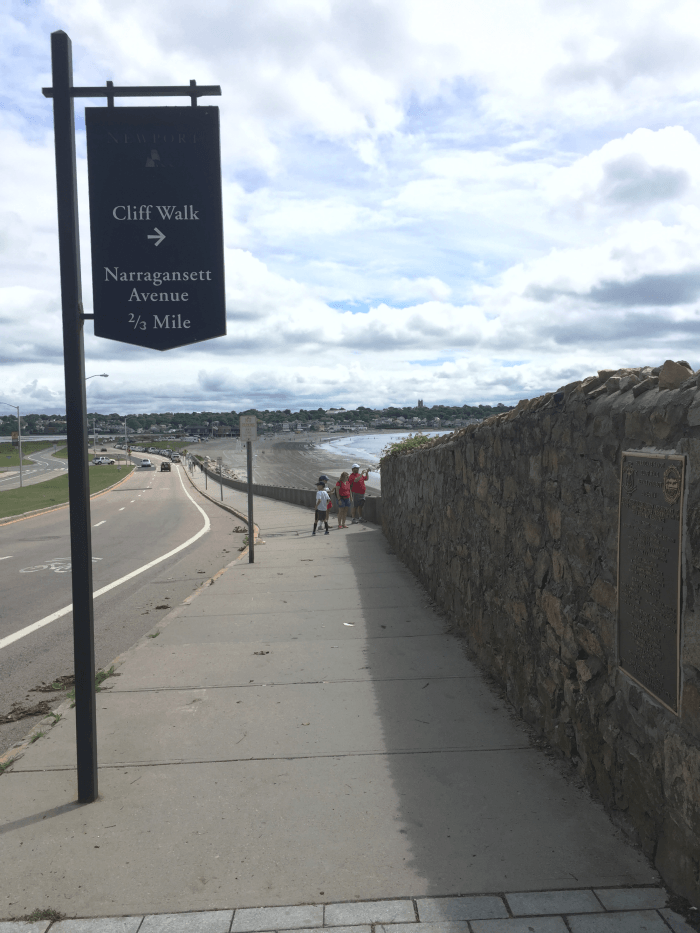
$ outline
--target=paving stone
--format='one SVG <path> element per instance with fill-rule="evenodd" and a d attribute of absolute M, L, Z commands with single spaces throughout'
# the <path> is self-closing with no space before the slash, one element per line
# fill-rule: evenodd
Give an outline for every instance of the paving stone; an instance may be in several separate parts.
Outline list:
<path fill-rule="evenodd" d="M 662 908 L 666 906 L 667 900 L 667 894 L 663 888 L 653 887 L 646 888 L 596 889 L 595 893 L 603 905 L 607 910 L 636 910 Z"/>
<path fill-rule="evenodd" d="M 595 912 L 601 912 L 601 905 L 593 892 L 589 890 L 564 890 L 558 891 L 519 893 L 505 895 L 511 910 L 515 916 L 536 915 L 546 915 Z"/>
<path fill-rule="evenodd" d="M 371 925 L 356 925 L 358 926 L 338 927 L 333 927 L 333 933 L 371 933 Z M 295 929 L 293 933 L 327 933 L 329 932 L 322 927 L 315 927 L 317 928 Z M 285 933 L 285 931 L 277 931 L 277 933 Z"/>
<path fill-rule="evenodd" d="M 669 908 L 665 908 L 658 911 L 666 921 L 674 933 L 697 933 L 684 919 L 684 918 Z"/>
<path fill-rule="evenodd" d="M 74 919 L 64 920 L 54 924 L 51 929 L 51 933 L 137 933 L 143 919 L 142 915 L 127 917 L 92 919 Z"/>
<path fill-rule="evenodd" d="M 234 911 L 214 911 L 152 915 L 145 917 L 138 933 L 228 933 Z"/>
<path fill-rule="evenodd" d="M 473 933 L 568 933 L 565 923 L 561 917 L 531 917 L 526 919 L 488 920 L 475 921 L 470 923 Z"/>
<path fill-rule="evenodd" d="M 39 921 L 35 922 L 19 921 L 0 921 L 0 933 L 45 933 L 51 921 Z"/>
<path fill-rule="evenodd" d="M 370 901 L 350 903 L 330 904 L 325 906 L 325 926 L 336 926 L 369 923 L 415 923 L 415 915 L 412 900 L 394 900 L 392 901 Z"/>
<path fill-rule="evenodd" d="M 376 925 L 375 928 L 376 933 L 417 933 L 422 930 L 422 933 L 469 933 L 469 923 L 466 921 L 443 921 L 441 922 L 435 922 L 421 923 L 418 927 L 414 924 L 398 924 Z"/>
<path fill-rule="evenodd" d="M 647 911 L 634 911 L 616 912 L 593 915 L 594 914 L 567 917 L 571 933 L 668 933 L 668 928 L 656 910 Z"/>
<path fill-rule="evenodd" d="M 263 931 L 323 927 L 323 905 L 308 905 L 304 906 L 254 908 L 239 909 L 235 911 L 233 922 L 231 929 L 232 933 L 248 933 L 248 931 Z"/>
<path fill-rule="evenodd" d="M 508 918 L 508 912 L 501 898 L 493 896 L 466 896 L 462 897 L 426 898 L 416 899 L 420 922 L 473 920 L 495 918 Z"/>

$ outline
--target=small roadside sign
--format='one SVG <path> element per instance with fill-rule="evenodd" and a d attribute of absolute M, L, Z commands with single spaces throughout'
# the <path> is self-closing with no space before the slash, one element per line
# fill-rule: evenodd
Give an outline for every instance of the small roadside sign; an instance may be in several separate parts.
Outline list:
<path fill-rule="evenodd" d="M 14 446 L 18 446 L 19 441 L 18 440 L 18 432 L 12 432 L 11 439 L 12 445 Z"/>
<path fill-rule="evenodd" d="M 222 204 L 218 108 L 210 106 L 189 107 L 127 107 L 85 108 L 86 122 L 95 335 L 152 349 L 166 350 L 226 335 Z"/>
<path fill-rule="evenodd" d="M 255 441 L 257 440 L 257 417 L 253 415 L 242 415 L 239 420 L 240 422 L 240 439 L 242 442 Z"/>

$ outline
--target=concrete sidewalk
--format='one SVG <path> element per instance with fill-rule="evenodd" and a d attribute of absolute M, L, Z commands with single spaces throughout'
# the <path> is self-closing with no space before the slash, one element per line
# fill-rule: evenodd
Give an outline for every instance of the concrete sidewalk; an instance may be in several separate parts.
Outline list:
<path fill-rule="evenodd" d="M 256 548 L 256 563 L 236 561 L 123 656 L 117 674 L 98 695 L 100 800 L 85 807 L 75 804 L 74 717 L 70 711 L 0 777 L 3 845 L 0 917 L 18 918 L 40 907 L 78 918 L 128 917 L 118 923 L 52 924 L 63 933 L 260 930 L 351 926 L 368 933 L 370 924 L 443 923 L 431 933 L 550 931 L 577 931 L 673 930 L 658 911 L 666 902 L 658 877 L 642 855 L 620 836 L 601 809 L 536 748 L 464 655 L 459 641 L 447 633 L 417 582 L 391 552 L 379 528 L 364 524 L 312 538 L 312 512 L 258 498 L 255 517 L 266 545 Z M 225 489 L 226 500 L 244 510 L 245 496 Z M 36 926 L 0 925 L 0 930 L 46 930 L 46 920 Z M 511 895 L 548 891 L 547 897 L 521 900 Z"/>

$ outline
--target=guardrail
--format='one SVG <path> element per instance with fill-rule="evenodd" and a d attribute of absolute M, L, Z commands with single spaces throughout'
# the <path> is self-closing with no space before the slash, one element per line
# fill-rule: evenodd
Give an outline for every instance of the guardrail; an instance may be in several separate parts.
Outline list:
<path fill-rule="evenodd" d="M 252 483 L 253 495 L 266 497 L 304 507 L 313 510 L 315 506 L 315 489 L 301 489 L 290 487 Z M 382 497 L 372 496 L 366 496 L 363 517 L 371 523 L 381 525 Z M 248 489 L 247 482 L 231 479 L 224 474 L 221 478 L 216 471 L 204 466 L 205 471 L 210 479 L 218 484 L 221 480 L 223 485 L 241 492 L 247 493 Z M 337 507 L 334 503 L 330 512 L 337 513 Z"/>

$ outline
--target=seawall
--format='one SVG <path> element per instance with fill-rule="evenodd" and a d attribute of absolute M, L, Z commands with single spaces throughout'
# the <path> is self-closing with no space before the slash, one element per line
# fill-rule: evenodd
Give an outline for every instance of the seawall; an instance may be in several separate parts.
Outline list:
<path fill-rule="evenodd" d="M 383 530 L 394 548 L 465 635 L 478 662 L 502 684 L 512 705 L 559 753 L 572 761 L 591 790 L 600 797 L 613 819 L 637 840 L 669 885 L 700 907 L 700 621 L 697 603 L 700 590 L 700 389 L 687 364 L 667 362 L 662 369 L 608 371 L 536 399 L 520 402 L 516 409 L 408 452 L 391 454 L 382 461 Z M 619 669 L 617 649 L 617 556 L 622 451 L 682 453 L 686 462 L 685 532 L 683 536 L 679 715 L 659 702 Z"/>

